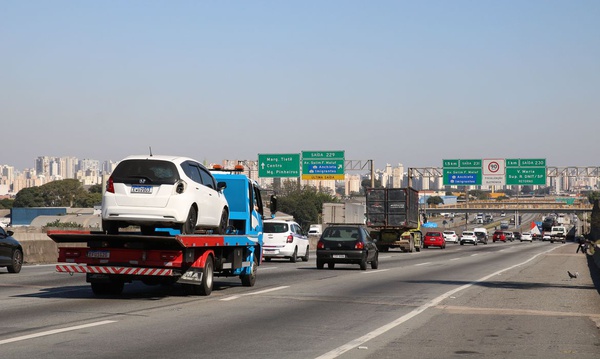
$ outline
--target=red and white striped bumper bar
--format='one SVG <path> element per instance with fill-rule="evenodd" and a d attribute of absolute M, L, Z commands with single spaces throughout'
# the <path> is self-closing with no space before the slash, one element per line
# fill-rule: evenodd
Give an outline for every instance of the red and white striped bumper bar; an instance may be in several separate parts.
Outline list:
<path fill-rule="evenodd" d="M 151 268 L 118 267 L 100 266 L 72 265 L 56 265 L 56 272 L 71 273 L 81 273 L 104 274 L 138 275 L 157 276 L 173 276 L 173 269 Z"/>

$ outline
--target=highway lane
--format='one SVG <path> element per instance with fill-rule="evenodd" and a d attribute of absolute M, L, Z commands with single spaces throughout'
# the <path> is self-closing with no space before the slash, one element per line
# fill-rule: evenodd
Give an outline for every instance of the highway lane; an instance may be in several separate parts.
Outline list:
<path fill-rule="evenodd" d="M 536 242 L 532 243 L 515 242 L 472 246 L 448 245 L 444 250 L 432 248 L 417 253 L 381 252 L 379 270 L 360 271 L 357 266 L 336 266 L 335 270 L 315 269 L 314 254 L 309 262 L 272 261 L 261 265 L 256 287 L 242 287 L 236 278 L 216 279 L 216 287 L 210 297 L 186 296 L 180 287 L 149 287 L 141 284 L 127 285 L 121 297 L 95 298 L 82 276 L 70 276 L 53 272 L 53 266 L 26 266 L 20 275 L 0 274 L 0 352 L 8 358 L 22 358 L 41 355 L 51 358 L 131 358 L 135 357 L 162 358 L 175 355 L 184 358 L 227 358 L 234 357 L 257 358 L 302 358 L 369 357 L 375 347 L 380 348 L 377 355 L 383 355 L 398 338 L 416 333 L 437 317 L 431 315 L 441 300 L 450 300 L 467 290 L 468 286 L 487 276 L 489 281 L 497 281 L 526 267 L 537 265 L 545 255 L 538 254 L 558 250 L 562 245 Z M 441 348 L 457 338 L 449 332 L 448 337 L 439 339 Z M 507 270 L 505 269 L 532 259 L 529 263 Z M 478 290 L 488 290 L 483 285 Z"/>

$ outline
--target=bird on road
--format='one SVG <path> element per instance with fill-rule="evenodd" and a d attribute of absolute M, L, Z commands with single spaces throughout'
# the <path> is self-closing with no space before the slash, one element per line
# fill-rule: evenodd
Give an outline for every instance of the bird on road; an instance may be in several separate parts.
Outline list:
<path fill-rule="evenodd" d="M 567 271 L 568 274 L 571 279 L 579 277 L 578 276 L 578 272 L 574 272 L 576 273 L 574 274 L 569 271 Z"/>

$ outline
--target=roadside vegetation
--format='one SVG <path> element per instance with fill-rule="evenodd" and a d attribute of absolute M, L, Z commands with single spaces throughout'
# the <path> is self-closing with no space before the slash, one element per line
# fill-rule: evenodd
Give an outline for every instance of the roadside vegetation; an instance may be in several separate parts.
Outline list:
<path fill-rule="evenodd" d="M 33 187 L 25 188 L 18 192 L 11 207 L 67 207 L 92 208 L 97 205 L 100 205 L 102 200 L 102 185 L 95 185 L 86 190 L 79 180 L 75 179 L 67 179 L 50 182 L 38 187 Z"/>

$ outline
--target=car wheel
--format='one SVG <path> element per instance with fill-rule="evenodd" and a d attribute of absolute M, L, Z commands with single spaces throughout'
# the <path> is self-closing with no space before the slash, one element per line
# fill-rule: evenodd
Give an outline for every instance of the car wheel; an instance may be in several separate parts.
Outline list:
<path fill-rule="evenodd" d="M 331 262 L 329 262 L 328 265 L 328 269 L 334 269 L 335 265 L 335 263 Z"/>
<path fill-rule="evenodd" d="M 464 245 L 464 244 L 461 240 L 460 245 Z"/>
<path fill-rule="evenodd" d="M 297 247 L 295 247 L 294 251 L 291 257 L 290 258 L 290 262 L 292 263 L 296 263 L 298 259 L 297 253 L 298 251 Z"/>
<path fill-rule="evenodd" d="M 265 261 L 270 262 L 271 261 L 271 257 L 263 257 Z"/>
<path fill-rule="evenodd" d="M 319 269 L 323 269 L 324 267 L 324 262 L 320 260 L 317 260 L 316 265 L 318 270 Z"/>
<path fill-rule="evenodd" d="M 308 247 L 307 245 L 305 254 L 302 258 L 303 261 L 308 262 L 309 260 L 309 245 Z"/>
<path fill-rule="evenodd" d="M 108 234 L 113 235 L 118 234 L 119 227 L 117 222 L 113 221 L 102 220 L 102 230 Z"/>
<path fill-rule="evenodd" d="M 371 269 L 378 269 L 378 254 L 377 252 L 374 259 L 371 263 Z"/>
<path fill-rule="evenodd" d="M 23 260 L 23 254 L 21 250 L 16 248 L 13 252 L 11 260 L 11 265 L 7 266 L 7 268 L 8 272 L 13 273 L 18 273 L 21 271 Z"/>
<path fill-rule="evenodd" d="M 424 245 L 423 248 L 426 249 L 429 247 L 426 245 Z"/>
<path fill-rule="evenodd" d="M 193 234 L 195 230 L 195 228 L 197 221 L 197 210 L 192 206 L 189 211 L 186 221 L 182 224 L 180 230 L 182 235 L 183 234 Z"/>
<path fill-rule="evenodd" d="M 229 217 L 227 209 L 223 209 L 219 225 L 214 231 L 217 234 L 226 234 L 228 226 L 229 221 Z"/>
<path fill-rule="evenodd" d="M 362 258 L 360 264 L 360 269 L 362 270 L 366 270 L 367 268 L 367 263 L 366 254 L 365 257 Z"/>
<path fill-rule="evenodd" d="M 477 242 L 475 242 L 474 245 L 477 246 Z"/>

